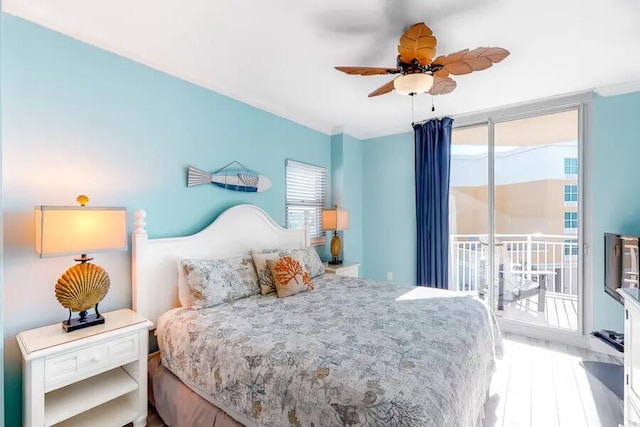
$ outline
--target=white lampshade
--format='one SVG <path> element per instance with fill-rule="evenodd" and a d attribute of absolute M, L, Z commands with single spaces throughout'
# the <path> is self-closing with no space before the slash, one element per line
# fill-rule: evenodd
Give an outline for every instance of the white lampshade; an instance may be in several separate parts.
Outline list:
<path fill-rule="evenodd" d="M 336 207 L 330 209 L 326 209 L 322 211 L 322 229 L 325 230 L 335 231 L 344 230 L 349 228 L 349 213 L 347 210 L 341 209 L 336 206 Z"/>
<path fill-rule="evenodd" d="M 72 254 L 83 254 L 127 249 L 126 208 L 97 207 L 35 206 L 35 229 L 36 233 L 35 250 L 42 257 Z"/>
<path fill-rule="evenodd" d="M 413 74 L 407 74 L 397 77 L 394 81 L 394 88 L 397 93 L 403 95 L 418 94 L 427 92 L 433 87 L 434 78 L 431 74 L 421 73 L 415 73 Z"/>

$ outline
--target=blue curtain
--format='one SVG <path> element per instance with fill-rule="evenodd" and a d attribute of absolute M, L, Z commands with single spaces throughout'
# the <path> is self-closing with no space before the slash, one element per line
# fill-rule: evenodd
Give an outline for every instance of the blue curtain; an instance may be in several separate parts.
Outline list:
<path fill-rule="evenodd" d="M 453 119 L 446 117 L 439 120 L 434 119 L 422 124 L 414 124 L 415 144 L 415 180 L 416 202 L 417 238 L 417 285 L 446 289 L 448 285 L 449 210 L 450 161 L 451 153 L 451 136 Z"/>

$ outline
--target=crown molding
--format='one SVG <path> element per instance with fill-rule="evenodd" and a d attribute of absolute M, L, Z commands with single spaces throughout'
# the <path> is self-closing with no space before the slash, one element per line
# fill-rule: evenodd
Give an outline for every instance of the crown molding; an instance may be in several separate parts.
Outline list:
<path fill-rule="evenodd" d="M 605 97 L 627 94 L 627 93 L 640 92 L 640 80 L 635 80 L 637 81 L 633 81 L 599 87 L 595 88 L 594 91 L 599 95 Z"/>

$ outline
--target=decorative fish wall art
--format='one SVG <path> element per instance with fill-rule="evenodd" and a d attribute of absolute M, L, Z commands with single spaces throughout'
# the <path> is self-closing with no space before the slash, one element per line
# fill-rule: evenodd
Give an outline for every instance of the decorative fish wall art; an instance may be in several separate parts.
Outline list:
<path fill-rule="evenodd" d="M 267 190 L 271 187 L 271 182 L 267 177 L 247 168 L 239 162 L 235 161 L 212 173 L 206 172 L 192 166 L 188 167 L 187 185 L 188 187 L 210 183 L 229 190 L 243 192 L 263 192 Z"/>

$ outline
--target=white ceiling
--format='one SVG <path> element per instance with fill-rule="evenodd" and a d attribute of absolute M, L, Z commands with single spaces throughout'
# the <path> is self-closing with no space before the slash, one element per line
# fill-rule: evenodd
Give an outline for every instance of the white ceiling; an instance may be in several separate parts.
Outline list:
<path fill-rule="evenodd" d="M 326 133 L 346 132 L 360 138 L 410 131 L 412 99 L 394 93 L 369 99 L 366 94 L 389 80 L 390 76 L 348 76 L 333 69 L 335 65 L 395 66 L 397 40 L 405 25 L 423 21 L 432 28 L 438 40 L 438 53 L 443 54 L 479 46 L 501 46 L 511 51 L 511 55 L 501 63 L 485 71 L 457 77 L 458 87 L 452 94 L 435 97 L 436 113 L 430 111 L 431 96 L 425 95 L 415 98 L 416 120 L 437 116 L 462 114 L 520 102 L 637 80 L 640 73 L 640 0 L 432 0 L 314 0 L 310 1 L 264 0 L 136 0 L 3 0 L 5 11 L 194 83 Z M 407 3 L 411 18 L 398 17 L 398 6 Z M 372 27 L 381 28 L 378 32 L 368 32 Z"/>

